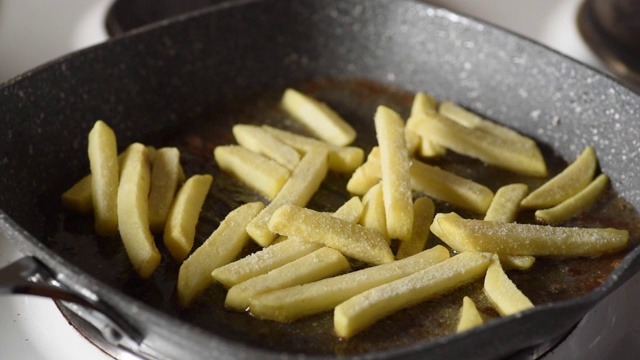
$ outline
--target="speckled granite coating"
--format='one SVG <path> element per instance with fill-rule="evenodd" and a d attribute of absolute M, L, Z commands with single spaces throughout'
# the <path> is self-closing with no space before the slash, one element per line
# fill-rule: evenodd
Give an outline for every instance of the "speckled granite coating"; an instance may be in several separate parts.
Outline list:
<path fill-rule="evenodd" d="M 42 233 L 44 217 L 37 206 L 42 193 L 68 184 L 68 176 L 77 177 L 86 165 L 86 136 L 96 118 L 107 119 L 124 145 L 148 133 L 216 112 L 216 105 L 261 90 L 317 77 L 363 77 L 412 91 L 427 90 L 437 98 L 451 100 L 532 136 L 567 159 L 575 158 L 587 144 L 596 147 L 603 171 L 611 175 L 615 189 L 633 205 L 640 206 L 640 124 L 640 98 L 613 80 L 538 45 L 482 23 L 414 1 L 249 1 L 241 6 L 214 8 L 141 30 L 99 46 L 62 58 L 4 84 L 0 89 L 0 225 L 0 239 L 17 241 L 26 253 L 37 255 L 69 281 L 99 293 L 149 333 L 142 350 L 162 358 L 196 358 L 200 357 L 277 359 L 288 356 L 243 347 L 210 335 L 151 310 L 81 274 L 46 249 L 37 240 Z M 472 349 L 481 357 L 508 353 L 529 344 L 513 330 L 524 326 L 534 330 L 530 339 L 542 338 L 554 322 L 572 324 L 587 308 L 636 270 L 637 248 L 603 287 L 587 298 L 577 299 L 558 307 L 540 307 L 545 316 L 498 323 L 473 337 L 455 337 L 399 352 L 374 354 L 378 357 L 424 358 L 426 351 L 436 357 L 465 358 Z"/>

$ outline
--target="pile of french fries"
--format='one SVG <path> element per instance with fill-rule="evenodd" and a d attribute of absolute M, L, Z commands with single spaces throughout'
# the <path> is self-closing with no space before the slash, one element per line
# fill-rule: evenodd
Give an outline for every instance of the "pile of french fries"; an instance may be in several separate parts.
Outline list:
<path fill-rule="evenodd" d="M 396 111 L 380 105 L 373 116 L 378 145 L 366 156 L 363 149 L 350 145 L 357 135 L 351 126 L 326 104 L 290 88 L 285 91 L 281 107 L 293 118 L 304 124 L 315 138 L 268 126 L 237 124 L 232 129 L 237 143 L 216 147 L 213 154 L 218 166 L 267 199 L 243 205 L 229 213 L 207 240 L 193 251 L 195 228 L 202 205 L 213 180 L 211 175 L 194 175 L 185 182 L 177 149 L 152 149 L 133 143 L 118 160 L 114 131 L 98 120 L 88 137 L 91 174 L 62 195 L 63 204 L 76 212 L 94 212 L 96 233 L 105 237 L 119 233 L 134 268 L 143 278 L 151 275 L 161 259 L 152 234 L 163 232 L 164 244 L 180 267 L 176 291 L 181 305 L 186 307 L 214 282 L 228 289 L 224 306 L 266 320 L 289 322 L 321 312 L 333 311 L 335 335 L 350 338 L 384 317 L 484 277 L 484 292 L 499 314 L 506 317 L 535 306 L 508 277 L 505 269 L 529 269 L 538 256 L 595 256 L 625 249 L 630 234 L 625 230 L 605 228 L 570 228 L 557 225 L 590 207 L 608 187 L 607 175 L 597 173 L 597 156 L 590 146 L 567 168 L 530 193 L 526 184 L 509 184 L 494 191 L 484 185 L 428 164 L 425 160 L 452 151 L 516 173 L 537 177 L 548 177 L 548 169 L 536 142 L 529 138 L 447 101 L 440 103 L 426 93 L 417 93 L 407 122 Z M 320 212 L 306 207 L 330 171 L 350 174 L 347 190 L 353 196 L 332 213 Z M 458 332 L 482 325 L 484 318 L 470 297 L 463 297 Z M 433 200 L 485 217 L 481 220 L 466 219 L 454 212 L 438 214 Z M 519 211 L 533 209 L 540 224 L 521 224 L 516 222 Z M 238 255 L 251 239 L 263 248 L 238 260 Z M 431 232 L 448 246 L 427 244 Z M 353 260 L 370 265 L 360 270 L 352 270 Z"/>

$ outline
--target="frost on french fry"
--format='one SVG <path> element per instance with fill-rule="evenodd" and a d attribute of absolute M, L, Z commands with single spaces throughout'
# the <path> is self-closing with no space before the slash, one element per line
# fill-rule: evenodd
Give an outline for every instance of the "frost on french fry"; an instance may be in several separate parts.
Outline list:
<path fill-rule="evenodd" d="M 254 297 L 250 302 L 250 310 L 253 316 L 264 319 L 286 322 L 293 321 L 303 317 L 331 310 L 340 303 L 362 292 L 409 275 L 434 265 L 449 258 L 449 250 L 442 246 L 436 246 L 410 257 L 390 263 L 368 268 L 302 285 L 279 290 Z"/>
<path fill-rule="evenodd" d="M 309 209 L 291 205 L 282 205 L 273 215 L 268 225 L 270 230 L 276 233 L 290 237 L 295 237 L 307 241 L 320 243 L 340 251 L 345 255 L 370 264 L 381 264 L 394 261 L 394 257 L 385 237 L 377 231 L 336 218 L 330 215 Z"/>
<path fill-rule="evenodd" d="M 321 139 L 331 144 L 338 146 L 345 146 L 353 142 L 356 136 L 355 130 L 331 108 L 315 99 L 290 88 L 285 90 L 281 103 L 283 108 L 294 118 L 304 124 L 317 136 Z"/>
<path fill-rule="evenodd" d="M 103 236 L 108 236 L 118 234 L 117 196 L 119 183 L 119 171 L 116 136 L 112 129 L 102 121 L 98 120 L 89 133 L 88 146 L 88 153 L 91 170 L 92 180 L 91 188 L 92 190 L 92 200 L 95 222 L 95 230 L 98 235 Z"/>
<path fill-rule="evenodd" d="M 277 235 L 268 229 L 268 224 L 269 220 L 275 211 L 282 206 L 288 204 L 300 206 L 305 206 L 319 188 L 327 173 L 327 150 L 320 148 L 315 148 L 305 154 L 296 168 L 281 190 L 267 206 L 262 210 L 258 216 L 247 225 L 247 231 L 254 240 L 263 247 L 270 245 Z"/>
<path fill-rule="evenodd" d="M 404 134 L 404 123 L 396 112 L 384 106 L 378 106 L 374 118 L 377 139 L 380 150 L 380 163 L 387 231 L 388 237 L 405 241 L 410 240 L 413 221 L 412 193 L 409 169 L 411 164 L 406 146 Z"/>
<path fill-rule="evenodd" d="M 605 174 L 601 174 L 583 189 L 576 194 L 557 205 L 548 209 L 537 210 L 534 215 L 537 219 L 547 223 L 557 223 L 568 219 L 576 215 L 585 210 L 594 203 L 595 203 L 606 189 L 610 179 Z"/>
<path fill-rule="evenodd" d="M 353 297 L 337 306 L 334 311 L 334 329 L 337 335 L 344 338 L 349 338 L 370 326 L 379 320 L 399 310 L 406 308 L 452 290 L 462 285 L 481 277 L 489 265 L 490 259 L 483 254 L 474 252 L 464 252 L 430 267 L 395 281 L 373 288 Z"/>
<path fill-rule="evenodd" d="M 621 250 L 627 245 L 629 237 L 629 231 L 609 228 L 589 228 L 555 227 L 543 225 L 493 222 L 480 220 L 464 219 L 454 213 L 445 214 L 441 213 L 436 215 L 431 228 L 432 232 L 456 251 L 474 251 L 516 255 L 547 256 L 570 256 L 574 257 L 589 256 L 596 256 Z"/>
<path fill-rule="evenodd" d="M 592 147 L 588 146 L 574 162 L 567 167 L 560 173 L 529 194 L 526 198 L 522 200 L 521 206 L 525 208 L 535 209 L 548 208 L 557 205 L 563 201 L 574 195 L 584 188 L 592 181 L 597 165 L 597 159 L 595 151 Z"/>
<path fill-rule="evenodd" d="M 252 202 L 241 206 L 230 212 L 211 235 L 180 265 L 177 284 L 177 292 L 179 301 L 182 306 L 188 306 L 191 301 L 209 286 L 214 280 L 211 276 L 212 271 L 233 261 L 250 239 L 245 230 L 246 224 L 256 216 L 265 206 L 260 202 Z"/>
<path fill-rule="evenodd" d="M 462 305 L 460 318 L 455 332 L 459 333 L 463 332 L 475 327 L 482 325 L 484 321 L 482 317 L 476 307 L 472 299 L 467 296 L 463 297 L 463 305 Z"/>
<path fill-rule="evenodd" d="M 264 156 L 243 147 L 234 145 L 228 145 L 226 146 L 219 146 L 214 149 L 214 156 L 217 164 L 225 171 L 232 174 L 243 183 L 270 199 L 274 198 L 282 188 L 290 176 L 290 171 L 278 163 Z"/>
<path fill-rule="evenodd" d="M 196 231 L 196 227 L 203 204 L 213 181 L 213 176 L 206 174 L 204 175 L 195 175 L 189 178 L 179 190 L 176 196 L 166 222 L 163 237 L 165 245 L 173 257 L 175 261 L 181 262 L 187 257 L 193 246 Z"/>
<path fill-rule="evenodd" d="M 225 299 L 225 305 L 229 308 L 242 311 L 249 307 L 251 299 L 257 295 L 297 285 L 308 283 L 344 272 L 351 268 L 347 259 L 338 251 L 327 247 L 324 247 L 271 271 L 266 274 L 255 277 L 230 288 Z"/>
<path fill-rule="evenodd" d="M 151 231 L 155 233 L 161 233 L 164 229 L 168 215 L 183 174 L 180 163 L 180 154 L 178 148 L 161 148 L 156 151 L 152 162 L 151 185 L 149 196 L 149 220 Z"/>
<path fill-rule="evenodd" d="M 485 276 L 484 287 L 484 291 L 496 310 L 503 316 L 508 316 L 528 309 L 534 306 L 528 298 L 516 286 L 508 277 L 506 273 L 502 269 L 500 261 L 497 255 L 494 255 L 488 268 Z"/>
<path fill-rule="evenodd" d="M 435 206 L 432 200 L 427 197 L 421 197 L 415 200 L 413 207 L 414 209 L 414 221 L 411 239 L 400 243 L 396 256 L 396 259 L 402 259 L 411 256 L 424 250 L 430 232 L 429 228 L 432 222 L 435 212 Z"/>
<path fill-rule="evenodd" d="M 262 127 L 281 141 L 301 152 L 306 153 L 314 149 L 320 148 L 328 151 L 328 165 L 330 170 L 340 173 L 351 173 L 364 162 L 364 150 L 358 147 L 352 146 L 347 146 L 343 147 L 334 145 L 323 141 L 266 125 Z"/>
<path fill-rule="evenodd" d="M 233 126 L 232 131 L 237 142 L 243 147 L 272 159 L 291 171 L 296 167 L 300 159 L 300 154 L 292 147 L 284 143 L 260 126 L 254 125 L 238 124 Z"/>
<path fill-rule="evenodd" d="M 148 216 L 148 196 L 150 185 L 150 167 L 147 150 L 143 144 L 135 143 L 129 146 L 123 163 L 122 172 L 117 194 L 117 205 L 118 229 L 127 254 L 136 272 L 143 278 L 148 278 L 155 270 L 161 261 L 161 256 L 155 244 L 154 239 L 150 231 Z"/>

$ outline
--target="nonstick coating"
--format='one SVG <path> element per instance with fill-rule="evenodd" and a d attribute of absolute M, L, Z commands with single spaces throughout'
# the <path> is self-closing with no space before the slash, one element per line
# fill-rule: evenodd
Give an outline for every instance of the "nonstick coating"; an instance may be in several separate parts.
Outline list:
<path fill-rule="evenodd" d="M 120 146 L 150 138 L 195 121 L 214 118 L 222 105 L 268 90 L 322 78 L 365 79 L 411 92 L 426 90 L 439 99 L 449 99 L 533 137 L 565 159 L 573 159 L 587 144 L 596 147 L 602 171 L 610 175 L 613 189 L 635 209 L 640 204 L 638 155 L 640 99 L 615 81 L 536 44 L 477 21 L 414 1 L 364 1 L 294 0 L 241 2 L 214 7 L 133 33 L 61 59 L 11 81 L 0 88 L 0 228 L 3 241 L 15 241 L 26 254 L 34 254 L 59 274 L 61 283 L 90 290 L 108 302 L 146 335 L 141 350 L 145 355 L 161 358 L 279 359 L 297 356 L 253 348 L 206 332 L 121 293 L 84 272 L 44 245 L 49 223 L 50 200 L 87 172 L 86 135 L 97 118 L 104 119 L 115 129 Z M 637 247 L 622 261 L 615 272 L 599 287 L 587 296 L 535 308 L 516 317 L 498 320 L 480 329 L 397 350 L 367 354 L 365 358 L 491 358 L 502 357 L 565 332 L 598 301 L 638 271 Z"/>

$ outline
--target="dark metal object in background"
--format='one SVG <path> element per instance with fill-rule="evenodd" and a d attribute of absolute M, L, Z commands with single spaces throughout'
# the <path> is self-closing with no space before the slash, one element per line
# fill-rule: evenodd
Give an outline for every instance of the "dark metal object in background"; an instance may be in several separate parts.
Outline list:
<path fill-rule="evenodd" d="M 74 259 L 79 248 L 61 248 L 57 238 L 50 239 L 52 207 L 61 192 L 87 172 L 86 135 L 97 118 L 105 119 L 114 128 L 121 146 L 196 122 L 227 129 L 229 124 L 218 124 L 213 120 L 223 105 L 258 93 L 320 78 L 365 79 L 411 92 L 428 89 L 436 98 L 451 100 L 536 138 L 564 159 L 572 159 L 587 145 L 595 146 L 602 171 L 611 176 L 613 189 L 633 208 L 640 208 L 640 156 L 631 156 L 638 152 L 640 97 L 613 80 L 534 43 L 469 18 L 416 1 L 350 0 L 276 0 L 268 1 L 241 1 L 210 8 L 124 35 L 106 43 L 63 58 L 2 85 L 0 93 L 0 241 L 14 241 L 24 254 L 36 257 L 62 286 L 94 294 L 140 332 L 142 339 L 137 349 L 142 356 L 155 358 L 292 359 L 301 355 L 254 347 L 221 332 L 207 331 L 171 313 L 165 312 L 120 289 L 118 280 L 130 280 L 131 269 L 123 252 L 110 250 L 109 239 L 80 243 L 84 250 L 93 249 L 97 255 L 88 265 Z M 471 331 L 405 347 L 365 355 L 371 359 L 476 358 L 481 359 L 498 358 L 546 342 L 570 329 L 589 309 L 638 271 L 640 248 L 634 248 L 604 283 L 586 296 L 539 306 L 514 317 L 498 319 Z M 358 129 L 371 132 L 370 118 L 356 122 Z M 229 133 L 217 132 L 214 140 L 222 142 Z"/>
<path fill-rule="evenodd" d="M 581 6 L 578 16 L 578 28 L 585 41 L 611 72 L 637 91 L 640 91 L 640 1 L 634 0 L 585 0 Z"/>

